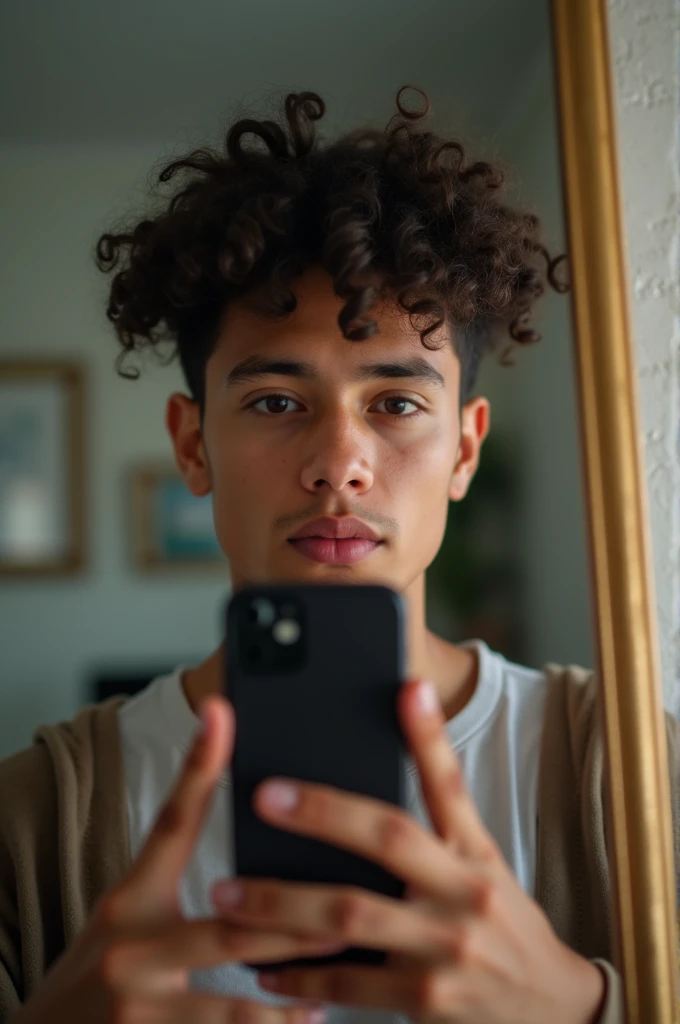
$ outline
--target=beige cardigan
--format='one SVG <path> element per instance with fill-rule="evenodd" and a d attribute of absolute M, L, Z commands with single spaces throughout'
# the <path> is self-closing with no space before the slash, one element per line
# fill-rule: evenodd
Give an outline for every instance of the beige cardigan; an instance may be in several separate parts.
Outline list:
<path fill-rule="evenodd" d="M 31 747 L 0 763 L 0 1022 L 4 1023 L 38 986 L 47 969 L 84 926 L 99 897 L 124 877 L 130 865 L 126 804 L 118 728 L 117 709 L 125 698 L 117 697 L 82 710 L 72 721 L 38 729 Z M 623 1020 L 621 984 L 611 962 L 606 793 L 603 784 L 603 747 L 593 674 L 573 667 L 548 666 L 548 691 L 539 772 L 536 896 L 560 938 L 583 956 L 598 962 L 607 976 L 607 997 L 597 1024 L 618 1024 Z M 680 724 L 666 713 L 673 805 L 675 863 L 680 866 Z"/>

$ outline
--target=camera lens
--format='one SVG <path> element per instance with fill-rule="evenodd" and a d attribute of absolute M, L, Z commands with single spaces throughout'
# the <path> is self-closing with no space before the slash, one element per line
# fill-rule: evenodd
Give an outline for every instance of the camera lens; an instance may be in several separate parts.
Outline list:
<path fill-rule="evenodd" d="M 272 632 L 275 640 L 280 644 L 288 646 L 297 642 L 300 636 L 300 626 L 298 622 L 292 619 L 280 619 L 274 626 Z"/>
<path fill-rule="evenodd" d="M 265 598 L 257 598 L 251 602 L 248 612 L 248 621 L 263 628 L 267 628 L 274 621 L 276 613 L 273 603 Z"/>

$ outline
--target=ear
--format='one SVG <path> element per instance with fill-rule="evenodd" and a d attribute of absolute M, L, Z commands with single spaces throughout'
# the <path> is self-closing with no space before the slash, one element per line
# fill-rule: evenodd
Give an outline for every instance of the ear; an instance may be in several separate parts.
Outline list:
<path fill-rule="evenodd" d="M 451 481 L 449 494 L 450 500 L 459 501 L 465 497 L 478 466 L 481 448 L 490 428 L 490 406 L 488 400 L 478 396 L 463 407 L 461 415 L 461 435 L 458 456 Z"/>
<path fill-rule="evenodd" d="M 176 462 L 187 488 L 194 496 L 206 496 L 212 488 L 210 468 L 203 440 L 198 403 L 179 393 L 174 393 L 169 397 L 166 408 L 166 427 L 171 438 L 174 450 Z"/>

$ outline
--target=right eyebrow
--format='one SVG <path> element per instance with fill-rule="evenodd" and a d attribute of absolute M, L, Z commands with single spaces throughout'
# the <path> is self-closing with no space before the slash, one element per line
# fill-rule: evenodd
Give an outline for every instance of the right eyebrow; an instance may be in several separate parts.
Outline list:
<path fill-rule="evenodd" d="M 277 360 L 254 355 L 246 358 L 236 365 L 228 374 L 225 383 L 228 388 L 247 381 L 251 381 L 261 376 L 290 376 L 315 381 L 319 381 L 319 375 L 313 365 L 306 362 L 290 360 Z"/>

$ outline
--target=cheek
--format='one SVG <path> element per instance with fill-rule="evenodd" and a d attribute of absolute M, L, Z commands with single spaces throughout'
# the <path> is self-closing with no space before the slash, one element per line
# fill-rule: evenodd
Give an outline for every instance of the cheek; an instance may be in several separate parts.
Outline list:
<path fill-rule="evenodd" d="M 271 519 L 272 508 L 277 508 L 277 491 L 285 478 L 285 469 L 280 462 L 277 473 L 272 473 L 258 452 L 248 450 L 248 445 L 235 445 L 219 454 L 212 462 L 212 484 L 215 527 L 220 544 L 227 555 L 234 555 L 235 545 L 248 550 L 252 537 L 254 544 L 262 535 L 262 522 Z"/>
<path fill-rule="evenodd" d="M 382 462 L 381 469 L 389 466 L 394 474 L 419 490 L 432 487 L 437 494 L 442 487 L 447 494 L 455 463 L 458 443 L 458 433 L 453 424 L 441 423 L 423 437 L 400 450 L 395 448 Z"/>
<path fill-rule="evenodd" d="M 429 564 L 439 549 L 446 529 L 450 486 L 456 458 L 457 437 L 452 437 L 452 432 L 441 428 L 417 443 L 400 451 L 393 450 L 381 464 L 378 475 L 388 493 L 402 528 L 406 549 L 411 552 L 418 565 Z"/>

